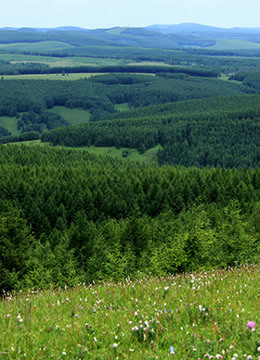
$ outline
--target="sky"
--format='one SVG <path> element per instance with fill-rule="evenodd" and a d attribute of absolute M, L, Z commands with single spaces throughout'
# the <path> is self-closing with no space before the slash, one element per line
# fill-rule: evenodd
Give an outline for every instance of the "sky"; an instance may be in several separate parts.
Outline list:
<path fill-rule="evenodd" d="M 193 22 L 202 24 L 227 28 L 234 27 L 260 27 L 260 0 L 69 0 L 12 0 L 2 2 L 1 7 L 0 27 L 40 27 L 77 26 L 90 29 L 95 28 L 106 28 L 118 26 L 124 26 L 139 27 L 155 24 L 177 24 L 185 22 Z"/>

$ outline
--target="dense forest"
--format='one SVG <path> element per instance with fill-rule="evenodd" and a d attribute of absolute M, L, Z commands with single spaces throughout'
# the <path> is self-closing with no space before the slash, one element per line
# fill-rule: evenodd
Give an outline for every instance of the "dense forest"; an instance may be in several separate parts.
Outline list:
<path fill-rule="evenodd" d="M 138 149 L 141 153 L 159 144 L 164 147 L 158 154 L 159 164 L 170 164 L 201 167 L 210 166 L 222 166 L 226 168 L 239 167 L 259 167 L 260 161 L 260 150 L 259 146 L 260 132 L 259 120 L 260 116 L 260 95 L 248 95 L 247 96 L 221 97 L 217 98 L 183 102 L 139 109 L 129 112 L 129 117 L 120 119 L 101 121 L 78 126 L 57 129 L 42 135 L 42 141 L 49 142 L 54 145 L 77 146 L 110 146 L 134 148 Z"/>
<path fill-rule="evenodd" d="M 183 271 L 191 271 L 202 268 L 207 269 L 213 266 L 233 266 L 238 262 L 259 260 L 260 170 L 226 170 L 222 168 L 200 170 L 195 168 L 154 167 L 123 162 L 106 157 L 98 157 L 90 154 L 86 151 L 59 149 L 37 146 L 33 147 L 12 145 L 2 145 L 0 149 L 1 177 L 0 192 L 1 218 L 0 216 L 1 279 L 0 288 L 6 290 L 23 286 L 45 287 L 51 285 L 72 285 L 80 281 L 108 278 L 120 279 L 129 276 L 135 276 L 138 271 L 151 272 L 158 275 Z"/>
<path fill-rule="evenodd" d="M 25 80 L 0 80 L 0 116 L 14 116 L 18 119 L 17 128 L 23 132 L 36 131 L 40 133 L 54 128 L 68 125 L 65 119 L 49 110 L 58 105 L 70 108 L 82 108 L 91 112 L 91 121 L 99 120 L 115 112 L 115 104 L 128 103 L 129 107 L 133 108 L 182 100 L 227 95 L 254 93 L 255 89 L 247 85 L 230 81 L 225 81 L 197 76 L 190 76 L 185 73 L 157 73 L 157 76 L 137 74 L 114 74 L 95 76 L 89 79 L 73 81 Z M 7 135 L 0 134 L 1 138 Z M 11 141 L 10 137 L 5 141 Z"/>

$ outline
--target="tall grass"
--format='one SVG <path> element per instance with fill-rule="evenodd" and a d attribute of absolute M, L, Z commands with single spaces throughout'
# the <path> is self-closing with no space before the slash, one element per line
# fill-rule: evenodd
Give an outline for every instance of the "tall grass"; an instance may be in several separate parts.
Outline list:
<path fill-rule="evenodd" d="M 258 264 L 236 268 L 193 274 L 184 274 L 159 278 L 140 276 L 139 280 L 132 282 L 129 278 L 120 283 L 108 282 L 89 285 L 81 284 L 71 289 L 51 289 L 47 291 L 36 290 L 5 296 L 0 304 L 0 359 L 7 359 L 131 359 L 165 359 L 173 357 L 177 359 L 260 359 L 259 325 L 260 321 L 259 304 L 259 293 L 260 285 Z"/>

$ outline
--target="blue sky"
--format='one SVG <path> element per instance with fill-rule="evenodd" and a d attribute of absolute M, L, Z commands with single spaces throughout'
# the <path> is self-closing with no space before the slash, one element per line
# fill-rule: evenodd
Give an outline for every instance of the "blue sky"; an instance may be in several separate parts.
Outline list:
<path fill-rule="evenodd" d="M 155 24 L 176 24 L 184 22 L 194 22 L 207 25 L 226 27 L 260 27 L 260 22 L 259 18 L 260 10 L 260 0 L 75 0 L 71 1 L 65 0 L 12 0 L 10 1 L 4 1 L 1 5 L 1 10 L 0 27 L 10 26 L 17 27 L 37 27 L 76 26 L 87 28 L 93 28 L 121 26 L 143 26 Z"/>

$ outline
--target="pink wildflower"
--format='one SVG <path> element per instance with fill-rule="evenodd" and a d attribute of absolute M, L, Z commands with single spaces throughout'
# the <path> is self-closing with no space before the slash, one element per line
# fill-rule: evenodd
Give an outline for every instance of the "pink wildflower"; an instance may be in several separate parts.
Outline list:
<path fill-rule="evenodd" d="M 247 326 L 249 329 L 253 329 L 255 326 L 255 322 L 253 321 L 249 321 L 247 325 Z"/>

